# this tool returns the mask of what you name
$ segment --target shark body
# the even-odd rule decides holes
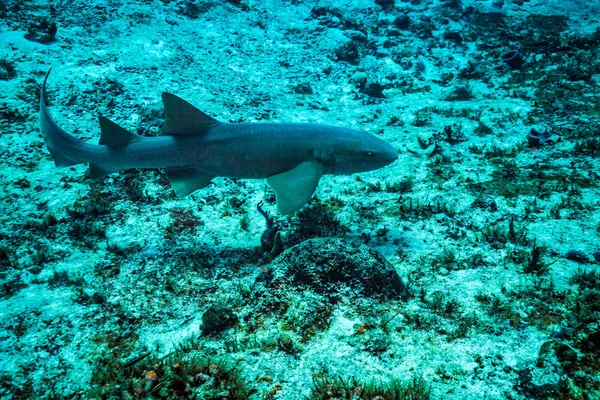
[[[172,94],[163,93],[162,98],[165,109],[165,121],[159,137],[144,137],[131,133],[103,116],[99,117],[101,137],[98,145],[90,144],[67,133],[56,124],[49,115],[46,102],[46,84],[50,71],[47,72],[40,95],[40,128],[47,147],[58,168],[89,162],[91,176],[95,179],[119,171],[132,168],[149,169],[164,168],[176,195],[183,197],[207,185],[215,177],[225,177],[243,179],[266,179],[275,193],[279,214],[289,214],[298,210],[309,201],[322,174],[350,174],[378,169],[396,161],[398,154],[397,150],[386,142],[368,133],[352,129],[318,124],[292,123],[223,123],[205,114],[187,102]]]

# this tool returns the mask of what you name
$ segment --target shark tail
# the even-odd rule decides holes
[[[85,163],[90,163],[90,175],[94,180],[121,170],[120,168],[106,166],[98,156],[98,146],[90,144],[67,133],[54,122],[48,113],[46,99],[46,84],[51,68],[46,75],[40,92],[40,129],[46,145],[57,167],[65,167]],[[103,116],[98,116],[101,130],[100,146],[121,147],[143,138],[130,132]]]
[[[57,167],[66,167],[87,162],[83,157],[83,152],[76,150],[84,147],[88,144],[67,133],[59,127],[55,123],[50,116],[47,109],[46,96],[46,84],[51,68],[46,75],[40,93],[40,129],[47,148],[52,156]]]

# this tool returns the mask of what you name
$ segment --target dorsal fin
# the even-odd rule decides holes
[[[130,132],[115,123],[104,116],[100,115],[99,120],[101,132],[101,136],[99,142],[100,145],[107,145],[113,147],[124,146],[130,143],[141,139],[141,137]]]
[[[214,126],[220,124],[219,121],[207,115],[189,103],[175,95],[163,91],[162,98],[165,110],[166,119],[161,131],[161,135],[203,135]]]

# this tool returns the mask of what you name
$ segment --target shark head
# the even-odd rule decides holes
[[[289,124],[286,130],[296,130],[295,140],[300,142],[295,148],[299,151],[289,152],[290,157],[293,153],[303,154],[302,148],[309,151],[310,156],[295,167],[281,173],[272,175],[267,178],[268,183],[275,193],[279,214],[286,215],[298,211],[309,201],[317,186],[320,178],[324,174],[344,175],[375,170],[387,166],[398,159],[398,150],[386,142],[368,133],[347,128],[314,124]]]
[[[318,147],[314,151],[314,156],[317,161],[326,167],[326,173],[340,175],[351,174],[375,170],[386,166],[397,160],[398,156],[398,150],[394,147],[385,141],[365,132],[346,128],[336,128],[335,142],[329,143],[325,141]]]

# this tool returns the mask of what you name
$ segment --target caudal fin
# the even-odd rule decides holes
[[[68,134],[59,127],[56,124],[51,118],[48,112],[45,96],[46,94],[46,84],[51,68],[46,75],[40,93],[40,129],[46,145],[57,167],[66,167],[86,162],[85,160],[78,159],[76,149],[85,145],[84,142]]]

